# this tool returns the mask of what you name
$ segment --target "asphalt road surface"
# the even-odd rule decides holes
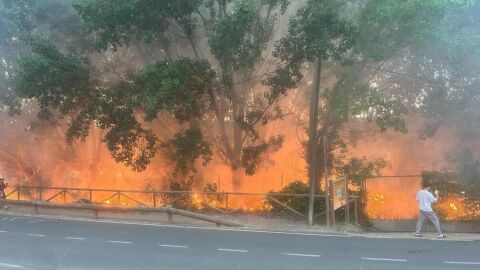
[[[220,270],[236,269],[261,270],[333,269],[337,270],[364,269],[372,270],[399,269],[480,269],[480,241],[466,241],[422,239],[381,239],[341,235],[309,234],[200,228],[116,223],[0,215],[0,269],[173,269]]]

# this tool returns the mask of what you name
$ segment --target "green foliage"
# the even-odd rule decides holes
[[[337,169],[349,179],[351,183],[357,186],[361,186],[367,179],[380,175],[380,171],[388,166],[388,162],[383,159],[377,159],[373,161],[369,161],[365,158],[352,158],[344,164]]]
[[[400,49],[407,47],[418,49],[430,49],[431,44],[436,43],[439,37],[439,30],[444,23],[446,15],[453,10],[460,10],[464,12],[476,2],[472,0],[433,0],[429,1],[415,0],[398,1],[392,0],[373,0],[367,2],[366,6],[362,10],[360,21],[361,29],[360,35],[363,52],[367,53],[369,57],[379,60],[391,57],[394,54]]]
[[[41,108],[41,115],[45,116],[49,116],[48,109],[51,108],[58,109],[62,114],[66,114],[77,108],[81,107],[90,96],[90,88],[89,73],[86,62],[74,55],[61,53],[56,47],[46,40],[36,39],[32,39],[31,44],[33,54],[20,58],[14,79],[15,83],[15,91],[18,96],[25,98],[37,98]]]
[[[243,166],[247,175],[253,175],[256,170],[261,163],[266,157],[267,154],[278,150],[282,146],[283,142],[283,136],[276,136],[271,138],[267,141],[263,141],[258,144],[251,146],[247,146],[242,148],[242,154],[241,158]]]
[[[272,193],[270,196],[291,208],[301,213],[307,213],[308,207],[308,197],[282,196],[276,196]],[[290,183],[279,191],[279,193],[288,194],[309,194],[309,187],[307,184],[300,181],[296,181],[291,183]],[[280,205],[270,200],[271,210],[272,213],[281,214],[286,214],[291,213],[287,209]],[[314,206],[315,213],[321,213],[325,211],[325,198],[316,198]],[[322,191],[318,191],[315,195],[323,195]]]
[[[202,60],[198,61],[182,58],[179,59],[162,61],[152,66],[145,67],[139,74],[136,81],[137,86],[140,91],[141,99],[146,116],[146,119],[150,121],[156,118],[159,111],[165,111],[171,114],[177,119],[181,121],[186,121],[197,118],[201,118],[207,109],[207,93],[213,85],[215,73],[208,62]]]
[[[133,40],[140,40],[148,42],[159,39],[170,23],[169,20],[175,21],[191,33],[194,28],[194,20],[190,14],[197,10],[203,1],[199,0],[182,1],[172,0],[153,1],[149,0],[108,0],[104,1],[92,0],[74,0],[74,7],[83,19],[88,29],[96,43],[98,49],[105,50],[110,45],[115,48],[127,44]]]
[[[346,67],[342,67],[344,71],[340,76],[338,80],[332,89],[326,89],[321,97],[328,103],[328,113],[335,126],[340,127],[352,117],[365,117],[369,120],[374,120],[382,131],[386,131],[389,127],[397,131],[407,132],[405,122],[403,118],[408,112],[406,106],[395,96],[388,98],[378,88],[369,86],[361,83],[354,79],[353,71]]]
[[[228,14],[216,21],[210,34],[208,40],[212,54],[218,59],[224,71],[224,83],[228,85],[232,83],[232,78],[228,77],[231,71],[229,70],[232,66],[236,70],[243,68],[252,68],[255,63],[259,58],[261,54],[261,47],[251,37],[251,33],[258,17],[257,11],[250,5],[245,2],[241,1],[236,4],[235,9],[232,14]]]
[[[364,158],[352,158],[342,164],[336,168],[342,175],[346,176],[351,184],[357,187],[357,191],[352,191],[351,193],[359,197],[358,204],[359,202],[358,208],[359,222],[361,226],[367,228],[371,228],[372,224],[369,222],[369,218],[367,212],[367,200],[368,192],[366,189],[366,180],[375,176],[379,176],[382,169],[386,168],[390,164],[384,159],[378,159],[371,161],[367,160],[364,156]]]
[[[300,81],[303,77],[301,70],[301,65],[305,62],[314,62],[317,58],[326,59],[333,58],[338,59],[352,47],[354,43],[355,29],[350,21],[340,16],[341,5],[336,1],[315,1],[311,0],[307,2],[306,6],[301,8],[289,23],[288,35],[279,41],[273,54],[281,62],[275,73],[268,78],[266,82],[271,88],[271,93],[269,93],[269,98],[274,99],[283,94],[289,89],[297,86]]]
[[[208,142],[204,137],[199,127],[195,126],[181,133],[177,133],[172,140],[167,143],[162,144],[163,147],[170,148],[170,157],[175,163],[174,175],[179,174],[186,176],[191,171],[195,172],[196,170],[194,164],[198,158],[203,158],[203,165],[206,166],[211,161],[213,153]]]
[[[55,46],[42,40],[35,40],[32,44],[33,54],[20,59],[18,71],[15,78],[15,91],[20,97],[37,98],[42,109],[41,114],[49,117],[49,108],[59,109],[61,114],[76,113],[70,122],[67,138],[70,142],[75,138],[85,138],[93,120],[99,128],[107,130],[104,140],[114,159],[138,171],[144,170],[158,150],[158,139],[152,131],[145,129],[135,116],[138,111],[144,111],[147,122],[155,119],[158,111],[163,110],[169,112],[179,119],[184,121],[201,118],[205,102],[204,96],[211,85],[214,73],[207,62],[182,59],[162,61],[141,71],[133,78],[133,82],[121,82],[109,88],[101,88],[91,89],[94,85],[89,79],[87,63],[72,55],[61,54]],[[192,150],[194,146],[199,146],[198,151],[205,157],[211,153],[205,140],[198,134],[199,130],[191,130],[186,134],[194,139],[188,150]],[[190,158],[198,156],[193,152],[183,160],[179,157],[173,159],[182,164],[177,164],[179,169],[193,162]],[[183,137],[176,137],[174,145],[181,150],[176,154],[189,153],[185,147]]]

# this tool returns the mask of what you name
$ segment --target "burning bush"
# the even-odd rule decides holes
[[[425,171],[421,173],[423,179],[428,179],[432,181],[433,190],[439,190],[441,199],[437,205],[435,205],[435,210],[441,219],[454,220],[480,220],[480,203],[479,199],[480,193],[477,184],[467,181],[461,177],[461,174],[449,172],[429,171]]]

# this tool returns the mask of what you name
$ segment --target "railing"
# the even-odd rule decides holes
[[[124,207],[173,208],[199,212],[214,212],[218,214],[229,214],[241,212],[254,213],[272,213],[272,209],[281,209],[299,218],[306,219],[306,214],[288,202],[296,198],[300,201],[308,201],[308,194],[294,194],[273,192],[267,193],[228,192],[162,191],[119,190],[54,187],[43,187],[17,186],[6,189],[6,196],[8,200],[25,201],[41,201],[49,203],[72,204],[87,206],[98,205]],[[354,206],[354,214],[355,222],[358,223],[357,206],[358,196],[349,196],[349,209],[352,202]],[[319,203],[324,202],[327,207],[331,202],[328,195],[315,195],[315,200]],[[315,215],[317,219],[325,215],[325,211],[317,209]],[[344,220],[349,221],[350,215],[348,209]]]

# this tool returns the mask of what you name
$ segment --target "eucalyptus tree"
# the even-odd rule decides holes
[[[48,38],[32,35],[27,41],[33,53],[20,58],[15,76],[15,92],[23,98],[36,98],[41,108],[41,115],[48,118],[55,114],[70,118],[67,135],[69,141],[87,136],[92,123],[106,131],[103,139],[114,159],[138,171],[144,170],[160,149],[167,150],[175,163],[175,174],[184,176],[195,172],[196,161],[201,159],[205,165],[215,157],[231,167],[235,187],[240,186],[243,173],[251,175],[258,169],[265,154],[277,150],[282,144],[282,135],[265,138],[260,130],[270,122],[282,117],[277,105],[279,96],[270,95],[270,89],[259,87],[259,77],[268,72],[269,64],[266,60],[278,17],[286,11],[288,0],[229,1],[225,0],[154,1],[142,0],[101,1],[97,0],[74,0],[72,5],[83,22],[84,33],[93,44],[90,53],[113,53],[127,47],[145,45],[160,56],[135,71],[119,74],[121,79],[103,81],[94,75],[98,68],[88,55],[75,50],[60,48]],[[168,139],[160,139],[151,128],[158,116],[165,112],[177,121],[181,131]]]

